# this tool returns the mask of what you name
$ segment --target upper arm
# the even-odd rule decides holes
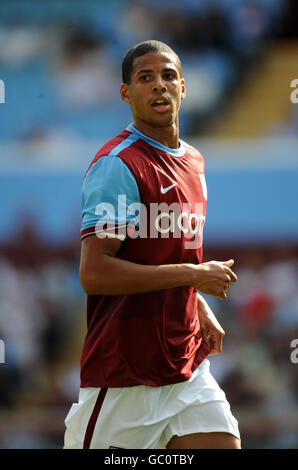
[[[83,288],[87,291],[89,285],[93,283],[101,274],[103,255],[116,256],[117,253],[126,235],[126,228],[129,222],[134,219],[134,214],[127,210],[128,206],[133,203],[140,203],[140,198],[137,184],[132,174],[128,168],[118,156],[106,156],[101,158],[91,166],[85,177],[82,189],[82,215],[81,236],[82,242],[81,247],[80,278]]]
[[[91,235],[82,240],[81,247],[80,272],[80,281],[85,291],[88,292],[93,282],[95,277],[100,277],[104,269],[102,261],[104,256],[115,256],[120,248],[122,241],[116,238],[99,238],[95,235]]]
[[[122,160],[116,156],[109,155],[102,157],[90,167],[85,177],[82,187],[82,214],[81,237],[82,239],[94,232],[99,235],[120,235],[123,240],[126,235],[126,228],[129,222],[133,221],[137,221],[136,211],[128,210],[129,206],[133,207],[132,204],[140,204],[140,197],[138,187],[135,179],[130,170]]]
[[[81,247],[81,260],[85,261],[89,261],[93,259],[98,258],[104,255],[112,256],[116,256],[117,253],[120,248],[122,241],[116,238],[99,238],[95,235],[91,235],[93,236],[89,236],[82,240]]]

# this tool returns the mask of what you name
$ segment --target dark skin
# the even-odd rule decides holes
[[[80,279],[85,292],[90,295],[130,295],[181,286],[193,286],[201,292],[223,299],[227,298],[227,290],[231,282],[237,282],[237,275],[231,270],[234,260],[220,261],[212,261],[196,265],[188,263],[161,265],[143,265],[120,259],[116,256],[122,241],[116,238],[100,238],[92,234],[82,241],[80,271]],[[142,133],[168,147],[176,149],[179,145],[179,109],[186,92],[185,85],[177,59],[172,53],[151,52],[135,59],[129,84],[121,84],[120,93],[121,99],[130,105],[135,127]],[[199,433],[186,436],[174,436],[168,444],[167,448],[240,448],[239,440],[230,434],[224,433]],[[198,313],[201,322],[203,338],[211,349],[211,354],[221,353],[224,332],[203,297],[198,297]],[[160,99],[162,103],[155,103]]]

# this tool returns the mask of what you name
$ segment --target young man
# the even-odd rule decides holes
[[[102,147],[93,160],[85,176],[82,191],[82,239],[80,279],[87,296],[87,332],[81,359],[81,385],[78,403],[73,404],[66,418],[65,448],[155,448],[159,442],[168,449],[193,448],[241,448],[237,422],[231,413],[226,397],[210,373],[208,355],[221,352],[224,332],[209,307],[198,291],[224,299],[229,285],[238,279],[231,269],[234,260],[202,262],[202,232],[205,219],[207,194],[203,158],[198,151],[179,139],[178,112],[186,91],[179,58],[168,46],[158,41],[146,41],[131,48],[124,58],[122,66],[123,80],[120,92],[122,100],[130,105],[134,123]]]

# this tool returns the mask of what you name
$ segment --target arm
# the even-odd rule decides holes
[[[211,350],[209,355],[214,355],[222,352],[222,347],[223,337],[225,336],[225,332],[219,323],[210,307],[202,296],[198,293],[198,315],[200,320],[202,336],[204,341]]]
[[[229,266],[233,265],[233,260],[226,262],[213,261],[196,265],[188,263],[161,265],[142,265],[115,257],[121,245],[121,240],[114,238],[100,238],[92,235],[82,240],[80,270],[80,280],[85,292],[90,295],[126,295],[135,294],[181,286],[192,286],[205,293],[221,298],[226,298],[226,290],[230,282],[234,282],[238,279]]]

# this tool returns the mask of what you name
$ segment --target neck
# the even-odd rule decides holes
[[[139,120],[135,120],[133,124],[136,128],[138,130],[145,135],[167,147],[175,149],[179,148],[179,128],[177,124],[178,123],[174,123],[169,126],[165,127],[154,127],[147,123],[143,121]]]

